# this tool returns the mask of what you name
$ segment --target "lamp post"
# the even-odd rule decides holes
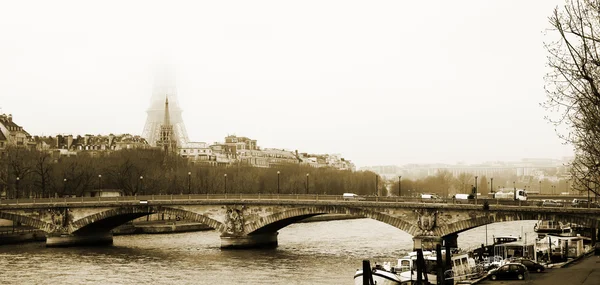
[[[399,176],[399,185],[398,192],[398,196],[401,197],[401,177],[403,176]]]
[[[188,172],[188,194],[191,194],[191,172]]]
[[[101,196],[102,189],[101,191],[102,183],[102,176],[100,173],[98,176],[98,183],[99,195],[101,198],[102,194]]]
[[[227,174],[224,174],[224,193],[227,194]]]
[[[492,193],[494,193],[493,186],[493,178],[494,177],[490,178],[490,189]],[[486,237],[486,241],[487,243],[487,239]]]
[[[143,176],[141,176],[139,177],[140,181],[140,187],[141,185],[140,192],[143,196],[144,191],[143,193],[144,189],[143,191]]]
[[[309,192],[309,173],[307,173],[306,176],[306,194],[310,193]]]
[[[65,195],[66,191],[66,186],[67,180],[65,177],[63,180],[63,195]]]
[[[277,171],[277,194],[281,193],[280,192],[280,171]]]
[[[475,176],[475,204],[477,204],[478,197],[477,193],[478,195],[478,185],[477,180],[478,176]]]
[[[16,178],[15,197],[17,200],[19,197],[19,187],[20,177],[17,176]]]
[[[539,184],[539,191],[541,195],[542,193],[542,183],[540,179]]]
[[[376,185],[375,189],[376,191],[375,190],[375,194],[377,197],[379,193],[378,192],[378,175],[376,175],[376,182],[375,187]]]

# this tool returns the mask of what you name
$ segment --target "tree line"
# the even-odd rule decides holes
[[[383,191],[384,183],[377,184],[377,175],[369,171],[352,172],[328,168],[316,168],[294,164],[284,165],[268,168],[259,168],[241,164],[222,166],[212,166],[202,163],[194,164],[179,156],[154,149],[123,150],[111,152],[83,152],[70,156],[63,156],[51,152],[34,150],[18,147],[7,147],[0,160],[0,188],[6,198],[44,197],[83,196],[88,192],[103,189],[118,189],[125,195],[186,194],[262,193],[299,194],[340,194],[350,192],[365,195],[376,193],[376,184]]]

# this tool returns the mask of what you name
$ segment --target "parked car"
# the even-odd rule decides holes
[[[513,279],[522,280],[526,278],[528,273],[527,269],[524,264],[518,263],[508,263],[503,265],[496,269],[491,270],[488,275],[491,280]]]
[[[521,258],[513,260],[516,263],[520,263],[526,266],[527,270],[530,272],[541,272],[545,270],[545,267],[542,265],[532,260],[525,258]]]

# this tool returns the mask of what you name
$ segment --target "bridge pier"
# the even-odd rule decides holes
[[[272,248],[277,247],[278,243],[277,237],[279,232],[275,232],[273,233],[268,233],[249,235],[240,236],[232,235],[221,235],[221,249],[237,249],[260,248]]]
[[[46,247],[63,247],[89,245],[113,245],[113,236],[111,232],[106,233],[96,233],[84,235],[64,234],[48,234],[46,240]]]

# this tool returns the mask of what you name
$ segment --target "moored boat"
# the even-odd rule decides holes
[[[534,227],[534,231],[538,234],[538,238],[543,238],[549,234],[560,236],[572,236],[573,232],[571,226],[563,223],[550,220],[539,220]]]
[[[393,265],[389,262],[384,262],[383,265],[376,265],[372,270],[372,277],[375,284],[396,285],[404,285],[413,284],[418,280],[416,263],[417,259],[416,252],[412,252],[405,256],[397,260],[397,264]],[[445,278],[452,279],[456,281],[460,280],[467,279],[475,272],[475,260],[466,253],[454,254],[451,257],[452,270],[445,271]],[[425,263],[424,271],[428,284],[437,284],[437,270],[438,266],[436,257],[434,252],[429,251],[424,251],[423,256]],[[354,276],[355,285],[363,285],[363,270],[357,270]],[[445,256],[445,251],[443,251],[442,256]],[[425,275],[421,277],[425,280]]]

